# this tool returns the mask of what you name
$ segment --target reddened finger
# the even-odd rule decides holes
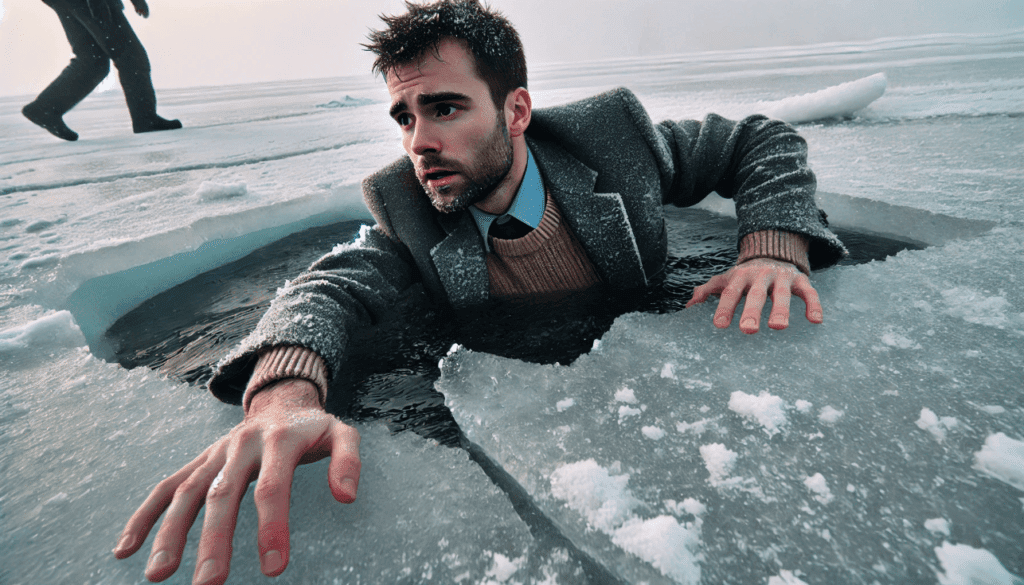
[[[294,473],[300,454],[286,448],[279,442],[273,442],[268,440],[265,444],[264,458],[254,494],[254,498],[259,518],[259,526],[257,538],[261,569],[266,576],[276,576],[281,574],[287,566],[290,554],[289,517],[289,502]]]
[[[780,283],[776,283],[772,295],[772,309],[769,318],[768,325],[771,329],[778,330],[785,329],[789,323],[789,315],[791,296],[792,296],[788,284]]]
[[[205,496],[206,510],[203,527],[197,551],[197,560],[193,583],[200,585],[221,585],[228,577],[232,552],[232,542],[241,500],[259,465],[259,441],[255,432],[245,429],[235,433],[224,466],[210,486]]]
[[[793,293],[804,301],[806,306],[806,317],[810,322],[818,324],[823,323],[823,311],[818,294],[811,284],[808,278],[802,275],[794,284],[793,289]]]
[[[355,429],[336,420],[332,425],[331,433],[332,437],[332,452],[328,472],[328,479],[330,488],[335,499],[342,503],[351,503],[356,499],[361,468],[361,461],[359,455],[360,436]]]
[[[127,558],[139,550],[152,528],[159,518],[172,502],[176,489],[206,461],[215,445],[205,451],[177,472],[158,483],[143,503],[129,519],[113,552],[116,558],[121,559]]]
[[[171,576],[176,570],[180,562],[187,535],[205,501],[206,493],[222,467],[224,459],[222,449],[217,451],[191,475],[178,486],[158,532],[153,542],[151,555],[145,571],[147,579],[156,582],[161,581]]]

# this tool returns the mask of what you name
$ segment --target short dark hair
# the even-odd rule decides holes
[[[380,15],[386,26],[385,30],[373,31],[368,35],[369,43],[362,45],[377,56],[372,70],[385,76],[400,66],[412,63],[429,50],[437,54],[439,44],[445,37],[464,41],[474,57],[477,74],[487,84],[495,106],[501,109],[509,92],[527,85],[527,71],[524,51],[518,34],[510,22],[499,12],[483,5],[477,0],[442,0],[429,4],[417,4],[406,0],[407,13],[395,16]]]

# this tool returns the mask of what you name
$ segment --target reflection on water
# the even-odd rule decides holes
[[[538,363],[569,363],[592,347],[619,315],[627,311],[668,312],[682,310],[695,287],[735,263],[735,220],[700,210],[668,208],[669,262],[659,285],[639,295],[614,296],[599,293],[526,306],[500,305],[457,316],[433,307],[418,295],[394,309],[393,318],[353,339],[346,367],[332,383],[329,411],[357,420],[388,420],[394,428],[410,428],[449,445],[457,441],[458,429],[433,386],[438,374],[437,362],[455,342],[474,349]],[[214,364],[251,331],[284,281],[297,275],[336,243],[353,240],[361,222],[350,221],[300,232],[260,249],[242,259],[196,277],[154,297],[119,320],[104,334],[116,361],[128,369],[143,365],[197,385],[206,384]],[[905,249],[921,249],[917,245],[877,236],[836,229],[852,253],[841,264],[855,264],[883,259]]]

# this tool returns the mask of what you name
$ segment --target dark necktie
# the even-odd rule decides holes
[[[533,228],[521,221],[507,214],[499,217],[492,222],[488,232],[491,237],[508,240],[521,238],[530,232]]]

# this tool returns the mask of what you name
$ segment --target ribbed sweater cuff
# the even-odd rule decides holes
[[[247,413],[254,395],[271,383],[285,379],[296,378],[307,380],[314,384],[317,388],[320,405],[325,406],[327,391],[327,369],[321,357],[312,350],[297,346],[276,346],[261,354],[243,396],[243,410]]]
[[[789,262],[795,265],[799,270],[808,275],[810,274],[808,255],[809,242],[802,235],[784,231],[765,230],[749,233],[740,241],[738,264],[757,258],[769,258]]]

